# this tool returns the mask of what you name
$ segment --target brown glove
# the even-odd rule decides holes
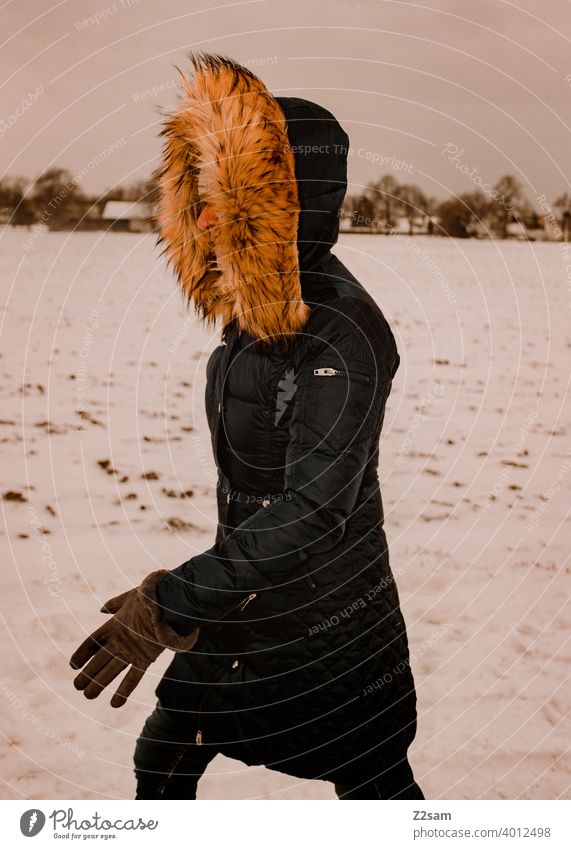
[[[79,669],[89,662],[73,682],[77,690],[83,690],[87,699],[94,699],[122,672],[131,665],[130,669],[111,700],[112,707],[121,707],[140,681],[147,669],[166,648],[176,651],[190,651],[198,640],[198,628],[186,636],[179,635],[161,620],[155,592],[157,579],[169,571],[159,570],[148,575],[139,586],[107,601],[101,608],[102,612],[115,614],[113,618],[96,630],[83,642],[70,659],[71,668]]]

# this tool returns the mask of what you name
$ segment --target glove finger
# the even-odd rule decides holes
[[[146,666],[144,669],[138,668],[133,666],[126,675],[121,684],[111,699],[111,706],[115,708],[123,706],[132,692],[136,688],[146,671]]]
[[[71,657],[70,662],[71,667],[75,669],[81,668],[104,644],[107,633],[108,623],[104,623],[85,640],[78,648]]]
[[[74,685],[76,689],[83,690],[114,657],[110,651],[106,648],[101,648],[92,658],[89,662],[74,680]]]
[[[134,590],[131,589],[106,601],[99,611],[102,613],[109,614],[113,614],[117,613]]]
[[[95,699],[130,663],[113,657],[109,662],[93,679],[84,690],[85,697],[89,699]]]

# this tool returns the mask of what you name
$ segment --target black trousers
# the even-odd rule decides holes
[[[149,716],[137,741],[134,758],[137,783],[136,799],[177,799],[192,800],[196,799],[197,784],[210,762],[218,753],[215,748],[207,744],[195,745],[195,730],[191,724],[185,729],[180,712],[167,710],[159,701],[153,713]],[[421,789],[415,781],[407,756],[404,752],[400,759],[394,759],[393,765],[376,775],[361,777],[351,784],[335,784],[335,792],[339,799],[349,800],[390,799],[424,799]],[[355,764],[355,774],[359,776],[359,766]]]

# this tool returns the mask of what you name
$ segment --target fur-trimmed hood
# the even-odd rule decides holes
[[[176,272],[183,291],[206,321],[220,319],[224,327],[232,321],[258,341],[272,342],[289,339],[304,328],[311,308],[311,271],[335,243],[338,232],[338,215],[346,189],[346,161],[349,139],[330,112],[315,104],[298,98],[275,98],[251,71],[222,56],[190,55],[194,73],[189,79],[181,72],[182,92],[177,109],[167,114],[162,133],[166,138],[162,163],[157,173],[160,195],[158,219],[159,239]],[[217,215],[219,224],[211,231],[203,231],[196,224],[205,201]]]

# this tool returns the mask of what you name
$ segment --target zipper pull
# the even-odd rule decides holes
[[[342,369],[331,367],[322,367],[313,369],[313,374],[316,376],[329,376],[346,378],[349,380],[355,380],[367,384],[371,383],[369,375],[351,370]]]
[[[255,593],[251,593],[242,603],[240,606],[240,612],[243,612],[247,605],[255,598],[257,594]]]
[[[196,734],[195,742],[197,746],[202,744],[202,731],[199,729]]]
[[[339,371],[335,369],[330,367],[323,367],[314,369],[314,375],[321,376],[335,376]]]

